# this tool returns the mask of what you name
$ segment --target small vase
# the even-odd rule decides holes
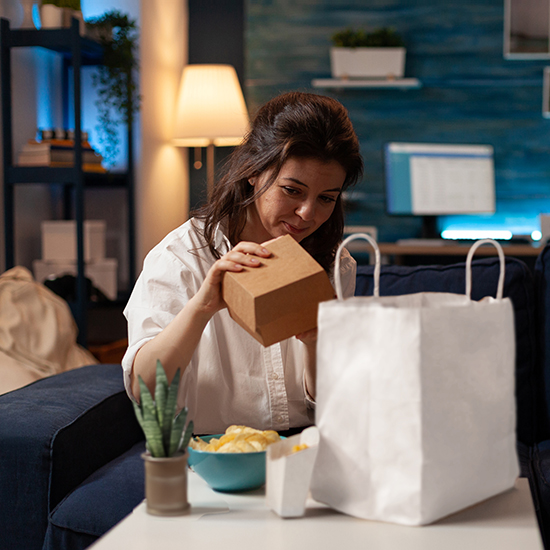
[[[187,497],[187,453],[181,453],[172,457],[162,458],[152,457],[148,451],[142,454],[145,463],[145,485],[146,507],[147,513],[159,516],[177,516],[189,513],[190,508]]]
[[[23,8],[23,20],[20,26],[22,29],[26,28],[30,28],[34,29],[36,28],[33,21],[33,6],[36,2],[36,0],[21,0],[21,4]]]
[[[41,24],[43,29],[50,28],[63,28],[63,8],[58,7],[51,4],[45,4],[41,6],[40,12]]]

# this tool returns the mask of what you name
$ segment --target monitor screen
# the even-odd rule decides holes
[[[387,211],[391,214],[402,214],[430,216],[434,215],[480,213],[495,213],[495,192],[493,148],[487,145],[465,145],[414,143],[388,143],[385,148]]]

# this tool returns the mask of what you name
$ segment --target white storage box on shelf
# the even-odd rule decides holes
[[[107,298],[114,301],[117,297],[117,260],[112,258],[106,258],[85,264],[85,276],[91,280],[93,285],[104,293]],[[77,271],[76,262],[67,262],[38,260],[34,260],[33,263],[34,276],[37,281],[41,282],[64,275],[76,275]]]
[[[76,236],[76,220],[57,220],[55,221],[46,221],[42,222],[42,259],[45,261],[52,261],[75,262],[77,257]],[[84,235],[84,258],[85,262],[90,262],[105,259],[105,244],[106,222],[103,220],[85,220],[83,225]]]

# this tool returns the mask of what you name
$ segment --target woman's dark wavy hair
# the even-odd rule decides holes
[[[215,234],[217,223],[223,222],[226,235],[233,245],[238,243],[247,219],[247,208],[274,183],[284,163],[291,157],[315,159],[325,162],[336,161],[344,168],[346,175],[342,191],[357,183],[363,172],[363,162],[360,153],[358,140],[347,112],[341,103],[331,98],[310,93],[290,92],[274,98],[261,107],[252,122],[251,127],[242,144],[235,149],[226,163],[222,176],[216,185],[207,204],[193,214],[204,221],[204,236],[214,257],[222,256],[215,246]],[[301,245],[321,264],[326,271],[330,272],[338,245],[342,239],[344,226],[344,211],[340,193],[331,217],[310,236],[301,241]],[[259,190],[249,184],[249,180],[269,170],[273,170],[271,176]]]

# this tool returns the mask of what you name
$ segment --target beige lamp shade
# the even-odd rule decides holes
[[[202,147],[210,145],[221,146],[231,146],[240,144],[248,128],[249,119],[244,99],[235,69],[229,65],[201,64],[192,64],[185,67],[182,77],[178,98],[173,141],[175,145],[187,147]]]

